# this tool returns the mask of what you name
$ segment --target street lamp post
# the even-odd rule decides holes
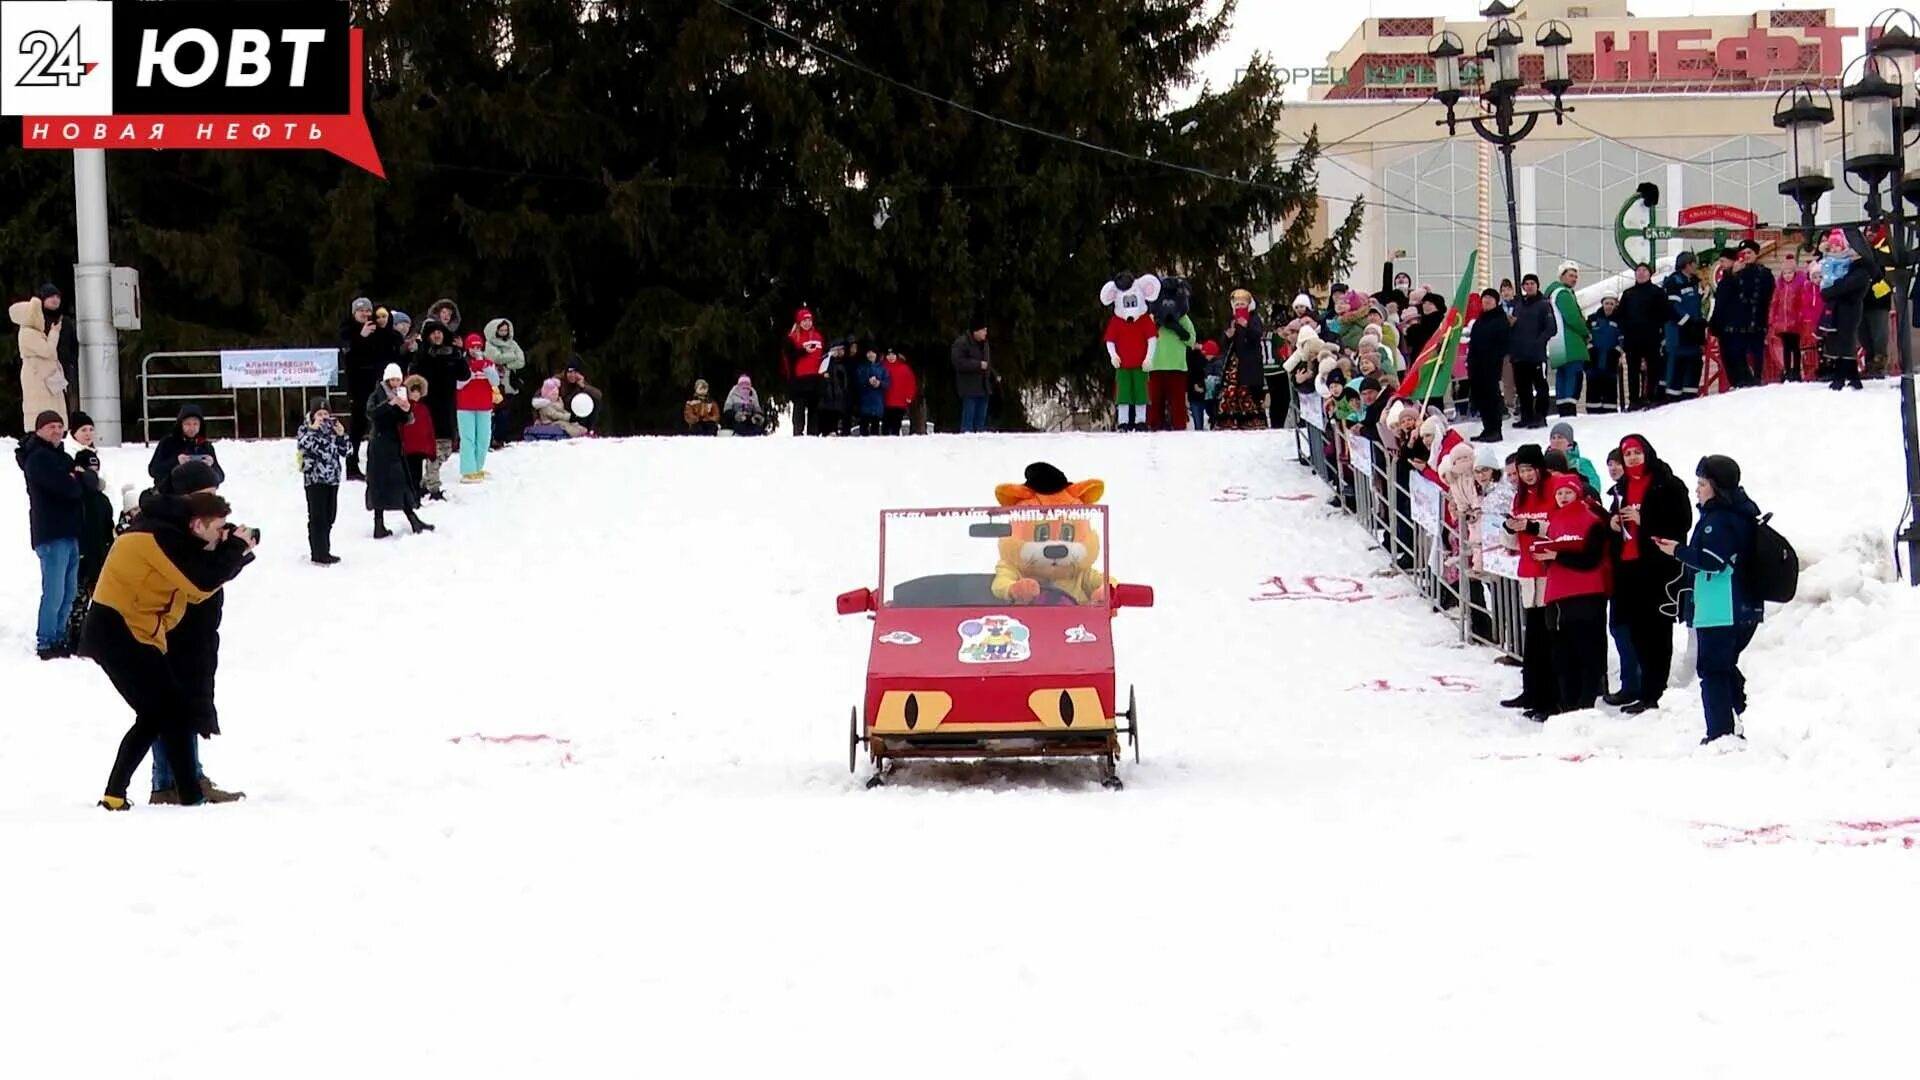
[[[1862,107],[1860,114],[1870,121],[1877,117],[1891,143],[1887,182],[1891,212],[1890,246],[1894,259],[1894,334],[1900,372],[1903,438],[1908,501],[1896,542],[1905,542],[1910,585],[1920,586],[1920,407],[1916,401],[1915,370],[1912,335],[1913,238],[1908,231],[1907,199],[1914,199],[1920,206],[1920,170],[1911,169],[1920,140],[1920,91],[1916,87],[1916,55],[1920,55],[1920,23],[1908,12],[1891,10],[1877,16],[1870,31],[1866,69],[1858,86],[1867,85],[1885,69],[1893,76],[1893,94],[1883,96],[1876,112]]]
[[[1889,10],[1876,17],[1869,29],[1866,54],[1848,68],[1859,73],[1842,88],[1842,156],[1848,187],[1865,200],[1865,227],[1885,226],[1891,255],[1895,349],[1899,361],[1907,501],[1895,545],[1905,548],[1909,584],[1920,587],[1920,407],[1916,401],[1912,292],[1916,245],[1905,203],[1910,200],[1920,207],[1920,87],[1916,83],[1916,58],[1920,56],[1920,21],[1905,11]],[[1829,97],[1824,104],[1814,96],[1825,93],[1803,85],[1792,88],[1777,99],[1774,124],[1783,130],[1788,173],[1778,190],[1796,202],[1809,244],[1815,232],[1816,205],[1833,185],[1822,175],[1824,128],[1835,118]]]
[[[1544,56],[1544,75],[1540,86],[1554,97],[1551,109],[1520,110],[1516,103],[1523,86],[1519,50],[1526,41],[1509,17],[1517,11],[1500,0],[1494,0],[1479,14],[1493,21],[1473,56],[1491,68],[1480,96],[1480,112],[1465,119],[1480,138],[1496,146],[1501,154],[1514,281],[1522,278],[1513,149],[1532,132],[1542,116],[1552,115],[1557,125],[1574,109],[1564,104],[1564,95],[1573,85],[1568,55],[1572,38],[1565,24],[1555,19],[1542,25],[1535,41]],[[1447,108],[1446,120],[1436,122],[1455,135],[1461,120],[1455,109],[1463,96],[1460,63],[1466,52],[1457,35],[1444,31],[1430,44],[1429,55],[1435,64],[1437,89],[1433,97]]]

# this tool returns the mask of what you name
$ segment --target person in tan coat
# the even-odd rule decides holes
[[[32,431],[34,418],[44,411],[58,412],[64,424],[67,417],[65,394],[68,382],[59,360],[58,349],[64,322],[48,329],[41,299],[29,298],[13,303],[9,309],[10,320],[18,327],[18,341],[21,363],[23,430]]]

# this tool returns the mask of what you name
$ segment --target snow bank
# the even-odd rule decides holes
[[[346,1071],[441,1076],[1243,1077],[1476,1073],[1573,1077],[1900,1075],[1920,989],[1920,938],[1904,932],[1920,872],[1901,827],[1855,828],[1920,815],[1905,664],[1916,609],[1877,566],[1869,537],[1890,527],[1898,484],[1888,395],[1787,390],[1675,410],[1644,422],[1664,454],[1687,464],[1706,448],[1735,453],[1833,597],[1770,622],[1755,649],[1753,751],[1705,755],[1691,746],[1700,719],[1684,701],[1659,716],[1529,724],[1496,707],[1513,679],[1379,568],[1279,433],[834,440],[634,439],[514,447],[489,459],[495,479],[424,512],[440,531],[377,543],[348,486],[331,570],[304,563],[302,498],[288,443],[226,446],[227,494],[267,542],[229,597],[220,693],[225,736],[203,745],[210,776],[251,796],[232,808],[92,810],[128,713],[89,664],[31,659],[35,574],[19,481],[0,482],[0,829],[7,875],[0,885],[0,1076],[337,1076]],[[873,582],[880,507],[978,502],[1036,458],[1109,481],[1114,573],[1159,588],[1158,608],[1124,613],[1113,628],[1122,681],[1139,686],[1144,757],[1116,795],[1071,763],[932,768],[869,792],[844,770],[847,709],[859,693],[868,624],[831,615],[836,591]],[[133,447],[105,455],[111,480],[140,477],[145,454]],[[1585,424],[1590,445],[1640,420]]]
[[[1627,433],[1641,432],[1690,485],[1697,460],[1709,453],[1725,453],[1740,462],[1745,487],[1801,556],[1800,593],[1793,604],[1772,608],[1742,667],[1756,679],[1745,724],[1753,748],[1807,768],[1876,768],[1920,765],[1920,710],[1901,702],[1902,680],[1920,634],[1920,594],[1895,573],[1892,541],[1906,498],[1897,383],[1881,380],[1862,392],[1829,390],[1824,384],[1784,385],[1715,396],[1647,413],[1573,419],[1580,448],[1605,477],[1604,455]],[[1699,722],[1697,685],[1662,715],[1682,722],[1676,735],[1694,732]],[[1525,441],[1515,436],[1501,446],[1505,452]],[[1526,434],[1544,443],[1544,431]]]

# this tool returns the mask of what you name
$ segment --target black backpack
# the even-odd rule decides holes
[[[1753,595],[1764,601],[1783,604],[1792,601],[1796,594],[1800,567],[1796,553],[1790,542],[1769,524],[1772,514],[1768,513],[1756,519],[1751,551],[1743,567],[1746,571],[1746,585]]]

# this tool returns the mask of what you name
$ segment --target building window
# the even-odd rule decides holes
[[[1376,197],[1384,210],[1386,230],[1385,251],[1404,249],[1408,256],[1396,261],[1395,270],[1408,272],[1416,283],[1431,284],[1446,294],[1464,271],[1467,256],[1477,245],[1479,144],[1473,140],[1449,140],[1385,166],[1382,190]],[[1369,292],[1376,288],[1379,267],[1354,267],[1352,281]]]
[[[1589,8],[1586,6],[1576,6],[1570,5],[1567,9],[1566,16],[1571,19],[1584,19],[1589,17]]]

